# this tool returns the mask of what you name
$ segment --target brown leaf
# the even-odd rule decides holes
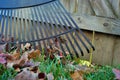
[[[66,43],[66,39],[64,39],[64,38],[60,36],[59,39],[61,43]]]
[[[39,72],[38,71],[38,66],[35,66],[29,70],[32,71],[35,73]]]
[[[61,61],[64,66],[67,62],[65,57],[62,57],[61,60]]]
[[[16,52],[12,54],[12,56],[14,59],[15,60],[19,59],[20,57],[20,52]]]
[[[22,55],[20,60],[23,60],[28,61],[28,52],[24,52]]]
[[[28,54],[28,59],[35,58],[40,55],[40,49],[39,51],[38,49]]]
[[[18,64],[14,64],[13,67],[15,69],[21,68],[22,67]]]
[[[24,65],[26,61],[23,59],[24,60],[20,60],[19,65],[22,66]]]
[[[71,74],[71,78],[74,80],[83,80],[82,76],[82,72],[80,75],[80,72],[76,71],[75,72]]]
[[[13,61],[15,59],[10,55],[8,55],[10,54],[6,55],[7,62],[9,60]]]
[[[50,53],[55,53],[57,50],[52,47],[54,46],[50,45],[48,46],[47,47],[47,52]]]
[[[52,61],[55,57],[53,54],[50,54],[50,58]]]

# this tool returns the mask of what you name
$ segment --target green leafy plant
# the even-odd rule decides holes
[[[8,80],[12,79],[16,76],[17,72],[12,68],[6,69],[8,68],[5,68],[1,63],[0,66],[0,80]]]

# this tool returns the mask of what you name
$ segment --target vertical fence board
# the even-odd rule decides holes
[[[113,55],[113,54],[114,40],[115,42],[114,37],[114,36],[104,34],[98,33],[96,31],[95,36],[94,42],[95,50],[93,53],[93,57],[92,62],[97,64],[108,65],[113,65],[112,61]],[[88,38],[92,41],[92,32],[88,31],[84,31],[84,32]],[[89,58],[90,54],[84,54],[86,55],[80,58],[83,59],[89,60]]]
[[[77,24],[81,27],[82,25],[82,29],[92,30],[94,30],[89,28],[94,28],[95,31],[97,27],[99,30],[97,31],[101,32],[107,32],[105,31],[103,29],[104,27],[108,31],[110,30],[108,29],[112,29],[111,32],[109,32],[107,33],[116,34],[120,34],[119,32],[120,32],[119,20],[114,20],[108,18],[115,18],[120,19],[120,0],[76,0],[78,2],[76,6],[76,4],[75,0],[66,0],[62,0],[62,2],[67,9],[72,13],[75,13],[75,15],[73,15],[73,19],[74,17]],[[95,37],[95,42],[94,42],[96,50],[93,53],[93,62],[98,64],[109,65],[116,65],[120,64],[120,36],[110,35],[96,32]],[[92,32],[88,31],[84,31],[87,37],[91,40],[92,40]],[[83,59],[89,60],[89,58],[90,54],[85,54],[85,56],[83,57],[80,58]],[[103,26],[104,23],[108,23],[110,27],[111,28],[107,27],[109,28]],[[85,18],[81,21],[79,21],[77,15],[78,16]],[[86,21],[86,23],[86,24],[83,23],[83,22],[84,21]],[[87,15],[86,18],[84,17],[83,16]],[[91,16],[89,19],[89,17],[87,18],[87,16]],[[97,16],[97,17],[94,15],[95,13]],[[92,21],[94,22],[90,23],[92,19]],[[92,24],[96,24],[94,25],[92,27]],[[85,26],[83,28],[82,24],[83,25]],[[97,24],[96,21],[98,21],[98,22]],[[100,18],[98,17],[99,15],[100,17]],[[87,22],[86,19],[87,19],[88,19]],[[100,23],[99,20],[100,20],[101,20]],[[87,24],[89,24],[90,25],[86,25]],[[75,11],[76,8],[76,13]],[[82,19],[81,17],[80,20]],[[77,18],[75,18],[76,16]],[[102,18],[103,16],[103,20]],[[95,23],[94,21],[95,20]],[[102,26],[99,26],[100,25]]]

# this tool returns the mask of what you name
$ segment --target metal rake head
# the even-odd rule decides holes
[[[75,22],[70,15],[65,9],[62,5],[59,0],[31,0],[31,2],[27,0],[22,1],[27,4],[25,4],[21,5],[19,1],[18,4],[18,5],[13,6],[12,3],[5,7],[4,5],[0,6],[0,40],[0,44],[9,43],[9,46],[13,45],[11,44],[16,44],[17,41],[22,44],[29,43],[31,43],[34,47],[34,49],[36,45],[38,45],[40,49],[46,49],[52,45],[53,47],[53,45],[58,48],[63,52],[66,57],[66,52],[69,52],[71,56],[71,57],[75,56],[79,57],[81,52],[82,57],[86,52],[90,53],[89,52],[91,48],[94,50],[94,48],[90,41],[88,40],[81,30],[80,30]],[[6,41],[8,37],[10,38],[8,39],[10,40]],[[13,41],[11,38],[12,36],[14,39]],[[3,2],[7,1],[8,0],[4,0]],[[37,3],[32,3],[32,2],[36,2]],[[2,40],[5,39],[5,41]],[[1,5],[1,0],[0,3]],[[16,3],[17,3],[17,2],[13,2]]]

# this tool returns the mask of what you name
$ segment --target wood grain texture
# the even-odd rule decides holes
[[[95,34],[94,45],[96,50],[93,52],[93,58],[92,62],[97,64],[106,65],[112,65],[117,66],[120,62],[119,63],[120,59],[120,53],[119,55],[120,51],[120,45],[119,40],[120,42],[120,37],[118,36],[110,35],[106,34],[102,34],[97,32]],[[92,41],[92,32],[90,31],[84,31],[84,32],[88,38]],[[90,54],[84,54],[86,55],[80,58],[82,59],[89,60],[89,58]]]
[[[120,13],[120,0],[71,0],[73,1],[69,0],[64,0],[60,1],[62,2],[65,7],[67,6],[65,5],[64,4],[68,4],[66,5],[70,7],[65,8],[70,10],[67,10],[70,12],[75,21],[79,26],[81,29],[90,30],[109,34],[120,35],[120,17],[119,19]],[[79,3],[76,3],[77,2]]]
[[[61,0],[61,1],[66,8],[67,9],[69,9],[67,10],[71,12],[69,13],[73,13],[75,10],[76,9],[78,10],[76,12],[80,14],[84,14],[95,15],[107,17],[114,18],[120,18],[120,0]]]

